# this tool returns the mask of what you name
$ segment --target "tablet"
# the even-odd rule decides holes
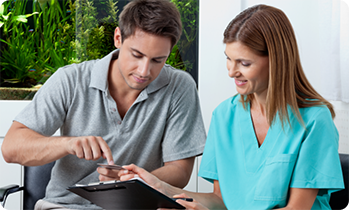
[[[126,181],[121,182],[105,183],[97,183],[90,185],[76,185],[68,188],[68,190],[80,196],[105,209],[156,209],[160,208],[185,209],[184,207],[176,202],[171,198],[151,187],[142,180],[140,179],[133,179]]]

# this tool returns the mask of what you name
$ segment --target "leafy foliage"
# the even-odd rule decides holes
[[[11,86],[30,87],[39,83],[43,83],[60,67],[70,64],[103,57],[115,49],[113,43],[114,30],[118,25],[118,0],[7,0],[0,6],[0,86]],[[181,40],[174,47],[167,61],[167,63],[177,68],[189,71],[195,68],[197,61],[197,38],[198,0],[170,0],[176,4],[181,13],[183,25],[183,32]]]
[[[29,87],[38,83],[44,83],[48,77],[60,67],[70,64],[103,57],[114,49],[112,44],[114,30],[118,26],[117,15],[118,10],[117,5],[117,0],[102,0],[98,1],[90,0],[47,0],[33,1],[32,6],[31,14],[23,15],[26,11],[28,0],[8,0],[3,3],[0,10],[1,39],[0,40],[3,44],[1,46],[0,79],[1,77],[0,86],[27,86]],[[99,15],[97,10],[94,6],[94,2],[105,5],[103,15]]]
[[[17,83],[24,82],[30,73],[27,71],[32,68],[36,65],[34,59],[36,55],[33,45],[33,35],[26,33],[29,29],[24,23],[28,22],[27,18],[33,15],[39,14],[35,12],[31,14],[25,14],[26,4],[19,1],[6,1],[1,5],[0,12],[0,17],[1,37],[0,42],[2,43],[1,48],[1,52],[0,63],[1,69],[0,71],[3,76],[4,74],[6,79],[5,81],[9,83]],[[5,43],[8,47],[3,47]]]
[[[193,64],[197,64],[197,49],[198,19],[199,9],[198,0],[171,0],[177,7],[180,13],[183,27],[183,31],[182,36],[178,43],[176,47],[174,47],[168,61],[169,64],[173,63],[181,69],[189,71],[189,72],[195,68]]]

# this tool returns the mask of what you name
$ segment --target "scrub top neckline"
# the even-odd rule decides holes
[[[275,123],[269,127],[267,134],[262,145],[259,146],[258,142],[253,125],[250,110],[250,104],[248,103],[245,110],[242,104],[243,102],[238,101],[237,110],[239,122],[240,132],[240,139],[244,148],[243,150],[245,159],[245,163],[246,171],[249,172],[254,173],[261,167],[272,150],[275,144],[278,140],[279,136],[282,131],[282,129],[279,123]],[[277,117],[275,120],[278,121]]]
[[[270,125],[267,132],[267,134],[264,139],[262,144],[260,146],[259,144],[256,132],[254,128],[254,127],[251,111],[250,103],[251,102],[247,103],[247,109],[250,121],[250,123],[248,123],[249,127],[252,128],[253,132],[254,139],[256,144],[255,144],[258,149],[263,149],[264,145],[268,142],[268,137],[270,136],[269,132],[270,134],[270,128],[271,130]]]

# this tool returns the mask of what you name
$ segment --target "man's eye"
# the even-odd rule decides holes
[[[138,55],[132,54],[132,55],[136,58],[140,58],[143,57]]]
[[[156,63],[161,63],[163,61],[161,60],[154,59],[153,61]]]

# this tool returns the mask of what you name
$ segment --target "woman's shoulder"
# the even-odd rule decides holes
[[[309,129],[314,126],[326,128],[335,127],[331,113],[327,106],[323,105],[315,105],[317,106],[313,106],[299,109],[301,116],[305,126]]]
[[[304,121],[309,121],[323,119],[332,119],[331,113],[327,106],[325,105],[318,105],[314,106],[302,108],[299,109],[301,115]]]

